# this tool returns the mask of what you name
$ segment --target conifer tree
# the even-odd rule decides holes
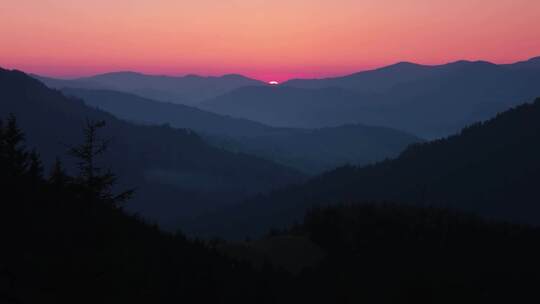
[[[57,189],[62,187],[66,185],[69,180],[69,177],[65,171],[63,167],[62,163],[59,158],[56,158],[55,162],[52,167],[50,174],[48,178],[48,182],[52,185],[56,187]]]
[[[109,205],[117,207],[121,203],[130,198],[133,194],[133,190],[124,191],[119,194],[114,194],[113,190],[117,177],[109,170],[104,170],[97,165],[97,158],[105,153],[109,144],[109,140],[100,139],[97,134],[99,129],[105,127],[105,121],[93,122],[88,120],[84,129],[84,142],[80,145],[70,149],[70,155],[78,159],[78,164],[79,174],[74,181],[77,186],[81,188],[82,195],[91,200],[104,202]]]
[[[17,125],[17,121],[14,115],[10,115],[2,133],[2,148],[6,163],[5,166],[6,172],[11,176],[20,176],[27,170],[29,161],[29,153],[25,151],[23,144],[24,140],[24,135]]]
[[[43,166],[40,158],[38,153],[34,150],[32,150],[29,154],[29,158],[28,173],[29,177],[34,180],[41,180],[43,176]]]

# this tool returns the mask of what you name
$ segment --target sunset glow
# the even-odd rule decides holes
[[[398,0],[392,1],[370,0],[228,0],[175,1],[171,0],[95,0],[91,1],[55,0],[3,0],[0,12],[0,66],[46,75],[70,77],[122,70],[130,70],[153,74],[183,75],[189,73],[208,75],[239,73],[266,81],[281,81],[295,77],[319,77],[344,74],[402,61],[411,61],[428,64],[443,63],[460,59],[479,59],[502,63],[521,60],[540,55],[540,0],[454,0]]]

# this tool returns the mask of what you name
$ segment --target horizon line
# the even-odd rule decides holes
[[[113,70],[100,73],[93,73],[89,74],[56,76],[48,74],[46,74],[27,72],[22,69],[13,68],[12,70],[18,70],[27,74],[42,77],[63,80],[75,80],[85,78],[89,78],[111,74],[135,74],[144,76],[157,77],[183,78],[187,77],[210,78],[221,78],[229,76],[238,76],[253,80],[259,81],[263,83],[269,83],[277,80],[263,80],[259,78],[245,74],[235,72],[227,73],[205,74],[191,73],[175,74],[151,73],[138,71],[135,69],[131,70],[127,69]],[[338,74],[329,74],[325,76],[317,77],[293,77],[277,82],[282,83],[294,80],[313,80],[345,77],[354,75],[360,73],[374,71],[402,64],[409,64],[427,67],[437,67],[462,62],[477,63],[481,62],[496,65],[508,65],[531,61],[531,60],[540,59],[540,56],[534,56],[527,59],[500,63],[479,59],[464,59],[442,62],[444,63],[419,63],[411,61],[397,61],[393,63],[370,68],[360,69],[353,72]]]

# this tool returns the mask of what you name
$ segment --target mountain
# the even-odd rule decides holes
[[[426,138],[437,138],[447,136],[474,122],[489,119],[498,113],[540,95],[540,68],[518,68],[522,66],[535,67],[536,58],[524,63],[517,63],[513,65],[497,65],[482,61],[460,61],[438,66],[424,66],[408,63],[403,63],[372,71],[364,72],[345,77],[317,80],[292,81],[277,87],[241,88],[202,103],[200,107],[208,111],[261,122],[272,126],[314,128],[338,126],[347,123],[358,123],[377,126],[383,126],[405,131]]]
[[[281,227],[301,218],[306,210],[314,206],[345,202],[384,201],[395,201],[413,204],[439,206],[471,212],[490,218],[498,218],[523,223],[540,224],[540,206],[537,199],[536,186],[540,180],[540,98],[533,103],[522,105],[501,114],[494,119],[465,128],[458,134],[447,138],[411,146],[397,158],[366,167],[347,166],[319,176],[302,185],[294,186],[267,195],[254,198],[240,205],[208,215],[202,222],[214,222],[214,226],[203,228],[208,233],[226,233],[230,236],[244,236],[249,232],[257,234],[273,226]]]
[[[540,297],[535,293],[540,267],[537,259],[540,249],[538,243],[539,229],[502,222],[487,221],[469,214],[438,208],[401,206],[390,204],[383,205],[366,204],[362,205],[347,205],[316,209],[308,213],[303,221],[293,229],[287,229],[285,233],[300,238],[306,235],[315,246],[327,254],[318,265],[303,273],[296,288],[306,288],[299,292],[307,296],[304,300],[308,303],[318,302],[323,303],[456,303],[465,298],[474,303],[493,303],[526,302]],[[308,251],[297,256],[310,256]]]
[[[183,104],[196,104],[204,100],[220,95],[237,88],[247,86],[259,86],[265,84],[257,80],[251,79],[240,75],[232,74],[219,77],[205,77],[193,75],[189,75],[181,77],[149,75],[133,72],[116,72],[69,80],[61,80],[38,76],[35,76],[47,85],[58,89],[69,88],[106,89],[132,93],[144,97],[161,101]]]
[[[408,82],[435,76],[439,69],[433,67],[407,62],[401,62],[392,65],[373,70],[351,74],[346,76],[320,79],[292,79],[283,83],[283,86],[312,89],[332,87],[336,87],[358,91],[371,92],[375,92],[387,90],[400,83]]]
[[[110,152],[103,160],[103,166],[113,168],[127,185],[140,189],[128,209],[140,213],[147,218],[163,223],[179,217],[188,217],[221,204],[231,203],[249,195],[297,182],[302,179],[303,175],[292,169],[255,157],[239,153],[233,153],[208,145],[202,138],[191,131],[172,128],[168,126],[151,126],[137,125],[120,120],[105,112],[87,106],[80,100],[65,97],[61,92],[49,89],[45,85],[21,72],[0,70],[0,117],[5,117],[10,113],[15,114],[27,137],[29,146],[38,148],[46,165],[53,163],[56,157],[64,158],[68,148],[81,142],[83,133],[82,129],[87,120],[107,122],[101,137],[111,139]]]
[[[282,131],[263,136],[255,137],[225,138],[210,138],[210,142],[231,151],[237,151],[259,156],[303,171],[310,174],[318,174],[347,164],[360,165],[367,165],[390,158],[396,157],[411,144],[421,142],[421,139],[413,135],[393,129],[381,127],[372,127],[359,124],[349,124],[341,126],[317,129],[277,129]]]
[[[122,119],[155,124],[169,124],[173,127],[191,129],[202,135],[208,142],[227,150],[250,154],[281,163],[311,174],[317,173],[347,164],[363,165],[396,156],[410,144],[422,141],[413,135],[387,128],[371,127],[357,124],[331,128],[315,129],[275,128],[242,119],[237,119],[215,114],[184,105],[159,102],[126,93],[105,90],[63,89],[64,94],[81,98],[87,105],[107,111]]]
[[[227,136],[259,136],[273,132],[274,129],[265,125],[243,119],[238,119],[216,114],[185,105],[170,103],[156,101],[133,94],[109,90],[99,90],[66,88],[61,91],[68,96],[73,96],[82,99],[88,106],[95,107],[108,112],[122,119],[149,124],[169,124],[175,128],[182,128],[195,130],[199,133]]]
[[[526,69],[530,70],[535,69],[540,69],[540,55],[539,57],[535,57],[528,60],[515,63],[506,65],[507,67],[515,69]]]
[[[465,298],[478,303],[514,303],[538,302],[537,286],[540,270],[538,262],[540,229],[501,222],[485,221],[471,215],[438,208],[410,207],[386,204],[345,205],[312,210],[307,213],[303,222],[283,231],[273,231],[269,236],[252,241],[237,242],[192,240],[181,233],[165,233],[136,217],[125,213],[116,194],[109,186],[115,179],[114,174],[95,170],[89,176],[82,171],[73,176],[69,175],[57,164],[49,177],[44,177],[38,154],[24,148],[24,134],[18,129],[15,118],[11,117],[0,124],[0,238],[3,244],[0,253],[0,303],[74,303],[101,303],[105,299],[120,303],[330,303],[455,303]],[[86,165],[92,164],[92,157],[82,153],[79,160]],[[90,135],[85,143],[93,143]]]
[[[121,303],[228,303],[257,303],[263,294],[270,299],[278,294],[268,287],[267,282],[271,278],[273,288],[280,288],[287,276],[271,270],[257,271],[249,265],[224,256],[209,245],[188,238],[182,234],[165,233],[137,217],[127,215],[119,206],[117,200],[107,198],[112,194],[100,182],[98,187],[95,179],[103,181],[103,175],[97,174],[90,180],[79,174],[75,176],[66,175],[59,166],[49,178],[40,171],[39,158],[23,147],[22,136],[11,118],[0,125],[0,217],[0,238],[2,242],[0,253],[0,303],[74,303],[98,303],[111,301]]]
[[[451,63],[439,65],[424,65],[408,62],[401,62],[388,66],[372,70],[365,71],[339,77],[316,79],[292,79],[283,83],[281,85],[302,88],[319,88],[336,87],[358,91],[371,92],[383,92],[399,84],[422,80],[442,76],[446,73],[457,67],[469,64],[485,64],[485,61],[477,61],[475,62],[462,60]],[[528,60],[509,64],[502,64],[498,66],[514,69],[536,69],[540,68],[540,57],[536,57]]]
[[[376,98],[371,94],[362,94],[339,88],[306,89],[283,86],[275,86],[271,87],[246,87],[238,89],[201,103],[198,107],[205,110],[229,116],[248,119],[277,127],[306,128],[315,128],[334,127],[349,123],[363,123],[358,114],[363,105],[370,106],[366,101]]]

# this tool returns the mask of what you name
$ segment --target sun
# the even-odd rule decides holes
[[[280,83],[276,81],[269,81],[268,84],[271,85],[277,85]]]

